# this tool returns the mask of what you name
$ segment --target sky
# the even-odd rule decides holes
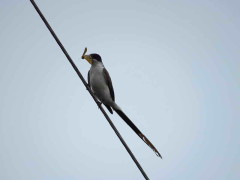
[[[99,53],[112,78],[117,103],[139,128],[151,141],[163,156],[162,160],[115,114],[109,115],[151,180],[180,180],[236,180],[240,179],[240,110],[240,48],[240,10],[240,2],[232,0],[201,0],[123,0],[119,1],[107,0],[37,0],[36,2],[86,79],[90,65],[80,57],[84,49],[88,46],[88,53]],[[0,0],[0,109],[0,180],[135,180],[144,179],[106,120],[103,116],[62,52],[29,1],[25,0]]]

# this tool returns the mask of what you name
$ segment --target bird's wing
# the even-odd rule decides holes
[[[115,98],[114,91],[111,79],[109,74],[107,70],[104,68],[103,71],[104,77],[107,84],[109,88],[111,96],[113,100],[114,102],[115,100]]]

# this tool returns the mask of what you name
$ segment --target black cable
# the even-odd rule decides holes
[[[34,0],[30,0],[35,9],[36,10],[43,21],[54,38],[60,47],[70,63],[87,89],[94,100],[111,126],[122,143],[129,154],[146,180],[149,180],[148,176],[146,174],[143,169],[126,143],[109,117],[105,111],[102,107],[98,105],[98,101],[93,94],[86,81],[80,72],[77,67],[74,63],[70,56],[62,44],[53,30],[44,16],[38,7]]]

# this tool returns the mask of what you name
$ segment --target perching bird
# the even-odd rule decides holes
[[[126,122],[141,139],[156,153],[156,155],[162,158],[161,154],[160,154],[154,146],[147,138],[133,123],[125,114],[121,109],[115,102],[115,98],[114,91],[111,79],[108,72],[105,68],[102,62],[101,56],[97,54],[93,54],[87,55],[86,56],[84,52],[82,59],[86,59],[91,65],[91,67],[88,73],[88,84],[93,92],[94,94],[100,102],[104,104],[111,114],[113,114],[112,108],[125,122]]]

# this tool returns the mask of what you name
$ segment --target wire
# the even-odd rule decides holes
[[[54,38],[60,47],[70,63],[88,91],[94,100],[105,117],[116,134],[127,151],[139,169],[146,180],[150,180],[149,179],[147,175],[130,149],[115,126],[105,111],[102,107],[102,106],[98,104],[98,101],[93,94],[86,81],[80,72],[75,64],[66,50],[63,45],[60,41],[55,33],[46,19],[38,7],[34,0],[30,0],[35,9],[36,10],[43,21]]]

